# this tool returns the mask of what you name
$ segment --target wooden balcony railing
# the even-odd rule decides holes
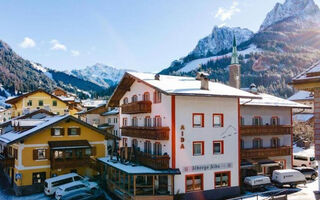
[[[129,114],[146,113],[151,113],[151,108],[152,102],[150,101],[136,101],[138,102],[134,102],[127,104],[122,104],[121,106],[121,110],[122,114]]]
[[[162,156],[157,155],[153,155],[149,154],[139,151],[137,151],[137,160],[140,164],[151,168],[157,170],[162,170],[167,169],[169,168],[169,164],[170,158],[168,155],[160,155]]]
[[[248,149],[241,149],[241,159],[247,159],[264,158],[276,156],[282,156],[291,155],[291,147],[289,146],[281,146],[283,147],[269,148]]]
[[[54,169],[74,168],[81,166],[89,166],[90,162],[90,157],[83,157],[85,158],[81,158],[75,159],[76,158],[66,159],[68,158],[62,159],[51,159],[51,168]]]
[[[3,169],[5,168],[14,167],[15,163],[15,159],[11,157],[3,156],[5,155],[0,154],[0,165]]]
[[[258,126],[245,125],[247,126],[240,126],[240,132],[241,136],[248,136],[267,135],[282,135],[291,134],[292,128],[292,126],[288,125],[282,125],[274,126],[270,125]]]
[[[146,139],[159,140],[169,140],[169,131],[170,131],[169,127],[138,127],[130,126],[126,126],[121,128],[121,135],[124,136],[142,138]]]

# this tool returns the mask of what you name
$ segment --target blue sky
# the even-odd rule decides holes
[[[92,0],[88,1],[72,0],[56,0],[52,1],[34,0],[11,0],[9,1],[1,1],[0,8],[0,39],[6,42],[21,56],[32,61],[40,63],[47,67],[62,70],[68,70],[92,65],[98,62],[116,67],[153,72],[158,71],[169,66],[172,61],[186,55],[192,50],[200,39],[208,35],[215,25],[238,26],[257,31],[268,11],[272,9],[276,2],[284,3],[284,0],[154,0]]]

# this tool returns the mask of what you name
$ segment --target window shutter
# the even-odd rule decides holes
[[[71,133],[71,129],[69,127],[68,129],[68,135],[72,134]]]
[[[51,128],[51,136],[55,135],[54,134],[54,128]]]
[[[94,145],[91,150],[92,152],[92,156],[96,156],[96,147]]]
[[[49,149],[45,149],[45,159],[49,159]]]
[[[77,135],[80,135],[81,131],[81,129],[79,128],[77,128]]]
[[[39,150],[35,149],[33,151],[33,160],[38,160],[38,151]]]
[[[61,135],[64,135],[65,129],[63,128],[61,128]]]

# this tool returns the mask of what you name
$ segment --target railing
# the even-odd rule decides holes
[[[122,114],[129,114],[146,113],[151,113],[151,108],[152,102],[150,101],[136,101],[138,102],[134,102],[127,104],[122,104],[121,106],[121,110]]]
[[[168,155],[163,155],[161,156],[157,155],[153,155],[149,154],[139,151],[137,151],[137,161],[142,165],[147,166],[153,169],[158,170],[168,169],[169,168],[169,164],[170,158]]]
[[[146,139],[159,140],[169,140],[169,131],[170,131],[169,127],[141,127],[127,126],[121,128],[121,135],[124,136],[142,138]]]
[[[0,154],[0,165],[3,169],[4,168],[14,167],[15,163],[15,159],[11,157],[4,156],[3,154]]]
[[[277,156],[282,156],[291,155],[291,147],[287,146],[281,146],[283,147],[269,148],[248,149],[241,149],[241,159],[263,158]]]
[[[292,130],[292,126],[288,125],[279,125],[275,126],[271,125],[257,126],[246,125],[244,126],[240,126],[240,130],[241,136],[248,136],[267,135],[280,135],[291,134]]]
[[[77,158],[66,159],[68,158],[62,159],[51,159],[51,168],[54,169],[72,168],[75,168],[81,166],[89,166],[90,161],[90,157],[83,157],[85,158],[81,158],[75,159]]]

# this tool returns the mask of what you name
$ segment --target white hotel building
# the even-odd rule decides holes
[[[120,162],[112,161],[108,158],[99,159],[107,166],[106,175],[107,187],[115,194],[121,198],[129,197],[133,199],[150,199],[155,196],[159,199],[173,199],[173,194],[183,194],[186,199],[214,199],[234,196],[240,194],[240,137],[239,133],[240,119],[240,98],[255,99],[257,95],[228,86],[220,83],[208,81],[206,74],[198,74],[197,78],[159,75],[144,73],[126,72],[109,102],[110,107],[120,107],[120,122],[122,142],[124,148],[121,150],[124,160],[137,163],[139,165],[132,165],[125,161]]]

